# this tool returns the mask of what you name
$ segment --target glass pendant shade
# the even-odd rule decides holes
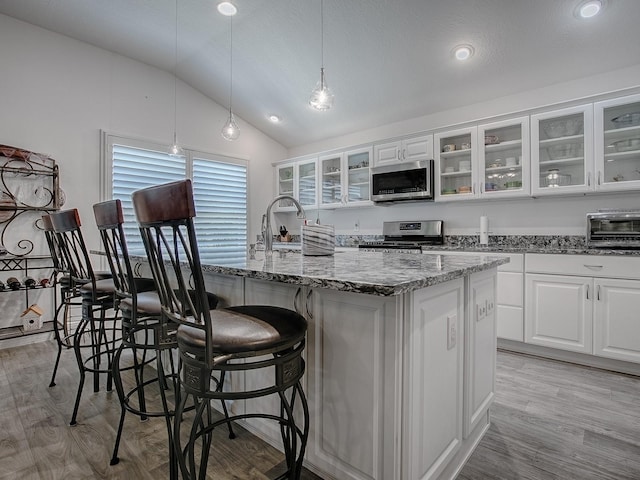
[[[184,151],[182,147],[178,144],[176,132],[174,132],[174,140],[172,145],[169,150],[169,155],[173,157],[180,157],[184,156]]]
[[[309,102],[310,106],[317,110],[324,111],[330,109],[333,104],[334,96],[326,82],[324,72],[324,68],[321,68],[321,75],[320,79],[312,93]]]
[[[227,140],[232,141],[237,139],[240,134],[240,130],[234,118],[233,114],[230,109],[229,116],[227,121],[223,127],[221,133],[223,137]]]

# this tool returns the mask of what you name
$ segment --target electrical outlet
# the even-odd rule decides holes
[[[456,346],[457,338],[457,315],[447,316],[447,349],[450,350]]]
[[[480,321],[484,319],[486,315],[487,311],[487,301],[485,300],[484,302],[480,303],[477,304],[477,321]]]
[[[354,227],[354,231],[359,231],[360,229],[360,224],[359,219],[355,221]]]

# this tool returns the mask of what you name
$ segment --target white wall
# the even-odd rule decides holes
[[[64,208],[79,208],[84,225],[90,227],[93,223],[92,205],[99,201],[100,171],[100,130],[168,144],[172,143],[174,123],[174,77],[169,73],[0,14],[0,58],[3,62],[0,77],[0,143],[48,154],[59,163],[61,184],[67,198]],[[286,157],[287,153],[284,147],[240,119],[241,138],[232,144],[219,135],[228,111],[183,83],[177,82],[177,130],[180,144],[201,151],[249,159],[250,239],[258,233],[264,206],[273,196],[271,163]],[[100,246],[97,232],[93,228],[85,234],[92,249]]]
[[[380,234],[383,220],[444,219],[446,234],[473,234],[479,230],[479,217],[484,214],[489,216],[491,231],[495,234],[549,234],[580,235],[585,233],[586,225],[585,214],[603,208],[640,208],[640,193],[617,194],[511,200],[475,201],[447,203],[411,203],[382,207],[320,211],[321,222],[334,224],[338,234]],[[385,139],[422,132],[442,130],[454,125],[468,123],[492,117],[502,117],[527,110],[541,111],[562,103],[578,104],[610,96],[617,91],[621,95],[640,92],[640,64],[624,69],[574,81],[542,87],[538,89],[460,108],[386,125],[376,128],[347,134],[324,141],[289,149],[288,158],[358,145],[375,143]],[[279,223],[284,223],[293,231],[297,231],[296,222],[292,214],[279,214]],[[356,222],[360,225],[358,231],[354,229]]]

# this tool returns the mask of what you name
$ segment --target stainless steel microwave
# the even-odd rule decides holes
[[[601,211],[587,214],[587,245],[590,247],[613,248],[625,248],[636,249],[640,248],[640,211],[636,210],[622,211],[608,210],[610,211]]]
[[[434,182],[433,160],[406,162],[372,168],[371,189],[371,199],[377,203],[402,201],[433,200]]]

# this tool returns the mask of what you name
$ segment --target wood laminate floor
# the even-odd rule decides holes
[[[457,480],[482,480],[486,479],[525,480],[640,480],[640,378],[534,357],[498,351],[496,397],[492,410],[491,427],[459,475]]]
[[[538,480],[640,479],[640,379],[523,355],[499,352],[496,399],[492,411],[492,425],[457,480],[507,479]],[[64,352],[56,386],[49,389],[48,384],[55,353],[53,341],[0,350],[0,479],[167,479],[167,453],[165,424],[160,418],[141,423],[136,416],[127,415],[119,465],[109,466],[119,411],[116,393],[92,392],[89,384],[85,389],[77,427],[68,426],[76,388],[76,364],[71,352]],[[282,455],[243,429],[237,429],[238,438],[230,442],[222,430],[214,441],[216,454],[210,465],[208,477],[218,479],[268,479],[282,466]],[[317,476],[305,470],[304,480],[319,480]]]

